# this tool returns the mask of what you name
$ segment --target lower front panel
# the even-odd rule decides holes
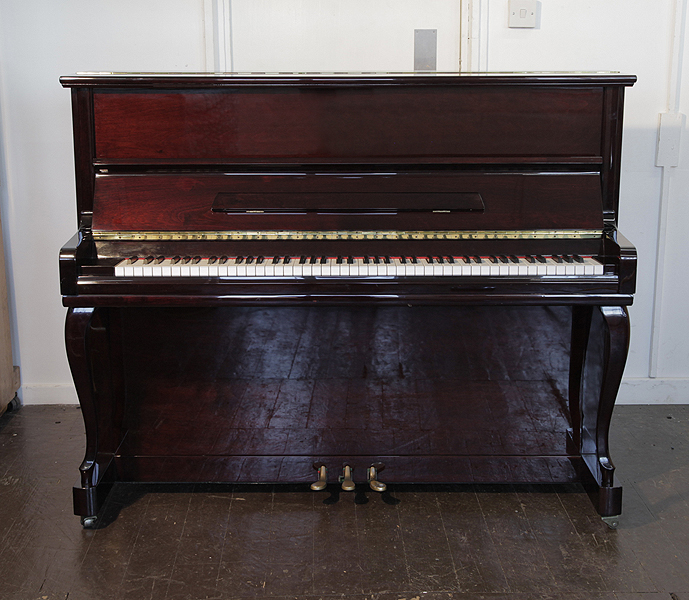
[[[354,481],[366,481],[366,468],[377,461],[386,465],[379,478],[388,482],[569,482],[577,479],[565,444],[570,421],[566,402],[571,314],[569,307],[296,307],[192,309],[121,309],[126,400],[123,416],[126,434],[115,460],[117,479],[128,481],[300,482],[315,480],[314,461],[327,464],[330,482],[338,479],[346,462],[354,468]]]

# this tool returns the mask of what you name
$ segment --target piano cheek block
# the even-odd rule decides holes
[[[60,254],[61,291],[67,308],[66,348],[84,419],[87,451],[74,488],[74,512],[92,527],[114,482],[300,483],[312,490],[381,491],[398,483],[583,483],[600,515],[614,525],[621,510],[621,488],[615,484],[608,429],[626,358],[637,251],[617,230],[624,88],[634,84],[634,76],[614,74],[417,75],[138,75],[88,74],[64,77],[61,83],[72,91],[79,229]],[[517,409],[504,418],[506,405],[524,396],[562,427],[522,436],[537,421]],[[554,379],[567,394],[564,415],[560,394],[548,392]],[[552,364],[569,364],[566,375]],[[390,411],[378,416],[376,402]]]

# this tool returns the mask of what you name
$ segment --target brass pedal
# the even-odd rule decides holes
[[[354,491],[356,486],[352,478],[353,470],[351,466],[346,463],[343,468],[343,476],[339,479],[341,479],[341,487],[343,491]]]
[[[325,464],[321,463],[314,463],[313,467],[318,471],[318,480],[314,482],[310,486],[312,490],[317,491],[321,491],[325,489],[327,485],[327,468]]]
[[[386,484],[378,480],[378,473],[386,467],[381,463],[375,463],[369,467],[368,472],[368,479],[369,485],[372,490],[376,492],[384,492],[387,488]]]

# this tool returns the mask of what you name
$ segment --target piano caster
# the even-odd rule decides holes
[[[384,492],[387,488],[386,484],[378,480],[378,473],[384,469],[384,465],[381,463],[375,463],[369,467],[368,472],[368,479],[369,485],[372,490],[376,492]]]
[[[341,487],[343,491],[354,491],[356,486],[352,478],[353,468],[349,465],[345,464],[343,468],[343,475],[340,479],[341,483]]]
[[[97,516],[82,516],[80,519],[81,524],[84,529],[92,529],[96,527],[97,521]]]
[[[325,489],[327,485],[327,468],[325,464],[321,463],[314,463],[314,467],[318,472],[318,480],[311,484],[310,488],[315,491],[321,491]]]
[[[619,525],[619,521],[620,515],[616,515],[614,516],[605,516],[601,517],[602,521],[611,529],[617,529]]]

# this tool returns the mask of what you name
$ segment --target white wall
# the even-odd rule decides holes
[[[414,29],[437,29],[438,58],[436,68],[441,71],[457,71],[459,62],[460,34],[460,0],[454,0],[316,0],[231,0],[231,45],[229,66],[235,71],[409,71],[414,68]]]
[[[206,67],[202,0],[117,0],[71,0],[51,1],[1,0],[0,5],[0,93],[2,140],[4,155],[1,195],[8,259],[8,276],[11,292],[11,310],[15,320],[14,342],[15,362],[21,368],[23,402],[76,402],[64,350],[63,326],[65,310],[61,307],[57,264],[58,250],[76,231],[76,217],[70,95],[58,82],[59,76],[85,70],[201,70]]]
[[[648,378],[652,344],[653,289],[662,171],[654,162],[658,114],[667,109],[674,7],[685,0],[542,0],[539,28],[530,30],[507,29],[507,0],[439,0],[435,3],[407,0],[367,0],[366,27],[359,27],[332,7],[348,6],[345,1],[321,0],[322,12],[312,10],[319,0],[221,0],[218,4],[232,9],[232,41],[227,62],[237,70],[366,69],[405,69],[396,61],[410,53],[409,41],[394,42],[398,25],[438,29],[440,70],[456,62],[456,41],[443,28],[455,29],[458,5],[474,7],[473,45],[469,64],[485,70],[615,70],[638,75],[638,84],[627,91],[620,227],[639,249],[639,290],[633,311],[632,348],[620,401],[689,402],[689,319],[682,318],[689,285],[684,274],[684,237],[689,224],[689,205],[684,197],[689,186],[689,147],[684,142],[679,166],[670,173],[667,244],[657,356],[657,379]],[[74,402],[62,335],[64,312],[59,301],[57,251],[76,229],[69,93],[58,85],[59,75],[85,70],[184,71],[205,70],[207,54],[204,19],[211,0],[120,0],[116,2],[90,0],[1,0],[0,5],[0,99],[2,142],[0,189],[9,268],[16,362],[21,365],[24,402]],[[689,73],[682,78],[680,110],[689,113]],[[340,47],[353,41],[368,50],[355,60]],[[447,16],[438,18],[414,12],[424,4]],[[324,22],[331,33],[322,36]],[[271,9],[283,6],[280,16]],[[396,8],[395,18],[384,17]]]
[[[638,83],[626,93],[620,211],[620,229],[636,246],[639,253],[638,290],[631,312],[632,338],[629,358],[619,402],[689,402],[689,319],[684,318],[684,301],[689,290],[684,272],[683,244],[689,224],[686,198],[688,186],[689,140],[685,140],[679,167],[671,172],[672,183],[668,206],[667,257],[662,288],[662,317],[659,323],[659,345],[656,349],[657,378],[649,379],[649,365],[651,360],[654,282],[662,170],[654,165],[659,113],[667,111],[675,7],[684,5],[686,0],[592,0],[584,2],[567,0],[544,0],[539,3],[540,16],[538,29],[507,29],[507,0],[479,0],[475,7],[485,34],[480,44],[480,66],[490,71],[557,70],[573,71],[614,70],[638,75]],[[684,49],[684,85],[689,87],[689,51]],[[689,89],[683,95],[680,110],[689,111],[689,93]]]

